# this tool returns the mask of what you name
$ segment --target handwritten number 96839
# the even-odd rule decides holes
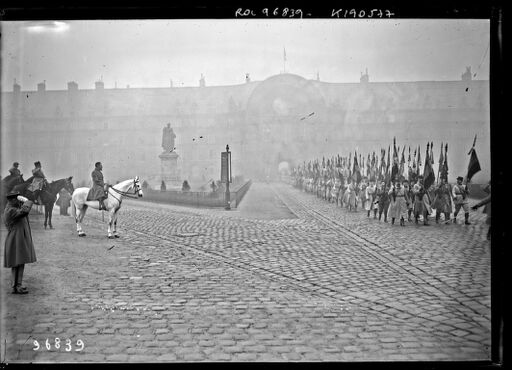
[[[48,337],[41,345],[37,340],[32,341],[34,346],[32,350],[37,351],[41,349],[45,349],[49,351],[52,350],[52,346],[56,350],[63,350],[67,352],[73,351],[73,345],[72,340],[68,338],[63,341],[62,342],[60,338],[56,337],[52,342]],[[80,339],[76,340],[76,345],[74,349],[75,352],[79,352],[83,350],[85,346],[84,342]]]

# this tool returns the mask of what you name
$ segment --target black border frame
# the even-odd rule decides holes
[[[332,18],[333,9],[389,9],[393,14],[392,19],[409,18],[436,19],[490,19],[490,72],[491,174],[495,199],[500,200],[494,204],[495,211],[492,218],[491,267],[491,361],[445,362],[374,362],[336,363],[345,366],[360,368],[370,367],[399,369],[412,367],[425,369],[466,368],[504,368],[506,363],[505,354],[506,336],[504,321],[504,314],[507,310],[505,298],[506,278],[506,245],[510,245],[509,236],[502,213],[510,195],[505,190],[508,183],[505,178],[507,135],[504,118],[505,91],[509,77],[504,67],[506,49],[504,43],[505,11],[503,2],[498,0],[476,3],[458,0],[453,0],[424,2],[391,0],[387,2],[352,0],[339,2],[332,4],[306,3],[299,1],[278,2],[274,1],[262,2],[243,2],[231,4],[220,1],[210,4],[205,1],[195,3],[191,1],[160,2],[155,0],[137,1],[132,0],[120,1],[104,1],[101,5],[93,4],[89,1],[76,1],[72,3],[63,0],[38,2],[5,0],[0,6],[0,21],[33,20],[73,20],[170,19],[236,19],[235,13],[238,8],[257,10],[256,16],[248,18],[267,18],[257,11],[263,8],[302,8],[306,18]],[[29,364],[37,369],[59,368],[112,365],[118,367],[133,366],[138,364],[96,364],[56,363],[54,364]],[[7,367],[26,367],[28,364],[10,364],[0,363],[0,369]],[[292,365],[311,365],[301,361]],[[169,364],[155,364],[150,366],[168,366]],[[224,366],[238,363],[221,363]],[[285,19],[278,16],[268,18]],[[254,363],[243,363],[245,367]],[[178,363],[186,366],[190,364]]]

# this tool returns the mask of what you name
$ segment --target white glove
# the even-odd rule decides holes
[[[19,195],[18,197],[17,195],[17,199],[20,201],[24,203],[24,202],[28,201],[28,198],[27,198],[23,196]]]

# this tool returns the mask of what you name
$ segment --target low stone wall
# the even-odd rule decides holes
[[[200,207],[225,207],[226,203],[224,191],[211,192],[183,191],[175,190],[157,191],[159,190],[146,189],[144,192],[144,200],[149,201],[163,203],[182,205]],[[243,197],[250,187],[252,181],[250,180],[246,182],[230,191],[231,208],[236,208],[243,198]]]

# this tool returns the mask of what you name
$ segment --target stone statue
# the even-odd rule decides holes
[[[163,149],[167,152],[171,152],[175,149],[174,145],[175,145],[174,141],[176,137],[176,136],[173,130],[170,126],[169,122],[166,127],[163,128],[162,141],[162,145]]]

